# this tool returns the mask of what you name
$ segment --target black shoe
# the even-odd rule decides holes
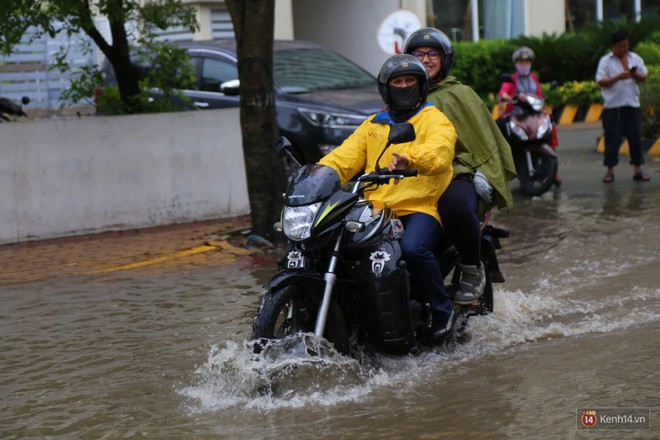
[[[432,343],[440,343],[450,338],[453,332],[453,327],[456,317],[453,310],[447,322],[441,325],[436,325],[436,322],[432,325],[429,333],[429,337]]]

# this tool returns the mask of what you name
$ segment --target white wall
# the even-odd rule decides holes
[[[239,120],[239,109],[224,109],[193,112],[106,117],[89,117],[67,120],[46,120],[0,124],[0,244],[104,231],[146,227],[243,215],[250,212]]]
[[[295,38],[317,42],[345,56],[375,75],[378,73],[383,63],[390,55],[386,53],[380,48],[377,37],[379,27],[384,18],[392,12],[403,8],[407,8],[418,15],[421,23],[425,26],[426,20],[425,15],[419,16],[421,11],[425,11],[424,0],[337,0],[333,1],[321,0],[293,0],[293,21]]]
[[[564,0],[526,0],[525,5],[526,26],[525,31],[525,35],[540,36],[544,33],[551,34],[556,33],[559,35],[565,32],[565,9]]]
[[[289,40],[294,39],[292,5],[291,0],[275,0],[274,34],[274,38],[277,39]]]

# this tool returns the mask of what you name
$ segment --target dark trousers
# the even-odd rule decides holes
[[[438,210],[446,233],[461,255],[461,263],[469,265],[480,265],[481,250],[480,223],[477,214],[478,202],[473,183],[466,177],[459,176],[452,181],[440,198],[438,204]]]
[[[400,217],[405,231],[401,243],[402,252],[412,279],[413,284],[430,304],[434,319],[442,323],[447,321],[452,311],[452,302],[449,295],[444,286],[444,278],[433,251],[439,244],[443,236],[441,225],[431,216],[423,213],[416,213]]]
[[[619,161],[619,152],[624,136],[628,141],[631,160],[631,164],[636,165],[640,165],[644,164],[644,159],[641,147],[641,131],[642,129],[640,109],[635,107],[620,107],[616,108],[607,108],[603,110],[602,117],[602,123],[604,131],[605,146],[604,161],[604,165],[608,167],[615,167]]]

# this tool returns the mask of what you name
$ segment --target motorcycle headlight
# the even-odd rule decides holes
[[[329,128],[357,128],[367,117],[362,115],[346,114],[320,111],[304,108],[299,108],[298,111],[302,114],[314,125]]]
[[[284,207],[282,219],[283,231],[288,238],[295,241],[300,241],[310,237],[314,219],[322,203],[316,203],[308,205],[293,207],[288,206]]]

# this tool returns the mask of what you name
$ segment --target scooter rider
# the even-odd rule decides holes
[[[500,118],[510,114],[512,110],[512,100],[520,93],[531,93],[542,98],[543,96],[538,79],[531,70],[532,65],[535,58],[535,54],[531,48],[524,46],[515,50],[512,56],[512,60],[515,67],[515,73],[512,74],[513,83],[507,82],[502,83],[498,96],[506,106],[500,111]]]
[[[382,156],[381,161],[391,171],[397,169],[416,169],[419,174],[416,178],[403,179],[396,185],[383,185],[365,194],[369,200],[381,202],[392,208],[402,221],[405,231],[401,243],[402,252],[416,287],[430,304],[432,316],[431,340],[441,341],[450,335],[454,319],[452,302],[444,286],[444,277],[433,253],[443,235],[436,203],[451,181],[456,134],[453,125],[437,108],[426,102],[428,88],[427,73],[424,65],[411,55],[395,55],[387,60],[382,67],[378,76],[378,89],[387,107],[369,117],[337,148],[321,159],[319,163],[333,168],[339,175],[343,185],[360,171],[376,169],[378,159],[388,139],[389,125],[394,123],[409,122],[415,127],[416,139],[410,143],[392,145]]]
[[[457,248],[461,256],[460,266],[463,275],[453,301],[461,304],[468,304],[479,298],[483,293],[485,285],[485,274],[481,259],[480,219],[491,207],[506,208],[513,205],[512,196],[507,183],[516,176],[510,147],[482,100],[473,90],[448,74],[453,64],[454,53],[451,41],[442,31],[434,28],[423,28],[411,33],[404,46],[404,52],[413,55],[422,62],[428,71],[430,84],[428,99],[445,114],[454,125],[458,137],[455,148],[453,180],[439,199],[438,208],[445,230]]]

